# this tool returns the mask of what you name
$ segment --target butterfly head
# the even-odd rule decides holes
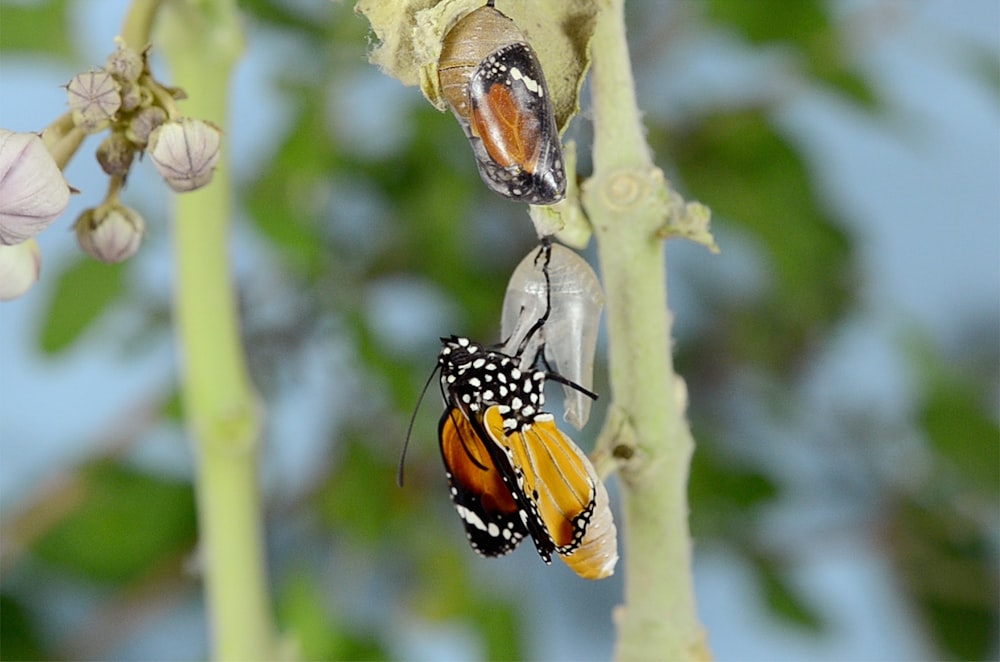
[[[521,371],[515,358],[496,350],[486,348],[464,337],[454,336],[442,339],[442,348],[438,360],[442,390],[447,400],[468,413],[482,412],[488,407],[497,405],[504,419],[504,427],[508,429],[519,429],[530,424],[540,416],[550,416],[543,413],[545,372],[541,371]]]

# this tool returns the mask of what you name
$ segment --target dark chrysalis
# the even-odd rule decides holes
[[[465,132],[473,150],[481,177],[489,188],[503,197],[536,205],[554,204],[565,198],[566,174],[555,116],[544,75],[534,50],[512,20],[494,8],[492,1],[463,17],[445,35],[438,64],[438,74],[442,94]]]

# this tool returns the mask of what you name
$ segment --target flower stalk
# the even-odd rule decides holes
[[[257,395],[250,381],[239,331],[238,315],[227,247],[232,192],[229,168],[223,153],[212,185],[175,197],[174,229],[176,258],[175,327],[181,351],[182,402],[197,461],[196,484],[203,569],[214,660],[278,659],[266,578],[258,474],[258,458],[261,412]],[[243,47],[235,0],[180,0],[165,4],[157,16],[158,46],[164,52],[174,75],[188,93],[185,112],[225,127],[228,116],[228,95],[233,67]],[[126,26],[149,24],[144,16],[127,18]],[[135,6],[144,12],[157,3],[152,0],[140,0]],[[145,44],[134,35],[125,34],[129,45],[140,48]]]
[[[625,580],[624,604],[615,611],[618,639],[615,654],[617,660],[661,659],[700,660],[711,658],[706,639],[696,614],[691,566],[692,554],[688,525],[687,478],[694,444],[685,415],[686,390],[682,379],[673,372],[671,349],[671,318],[667,303],[663,228],[682,205],[668,203],[677,197],[653,163],[636,102],[624,21],[624,0],[610,0],[599,18],[592,44],[592,82],[595,132],[592,177],[583,185],[582,200],[596,237],[606,296],[612,405],[594,455],[604,466],[610,457],[617,463],[623,516],[621,524]]]
[[[73,123],[72,113],[66,112],[43,131],[42,138],[58,167],[64,171],[69,162],[76,153],[86,136],[85,132]]]

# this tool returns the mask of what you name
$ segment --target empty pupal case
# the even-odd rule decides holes
[[[571,249],[555,243],[551,245],[551,256],[548,266],[551,310],[545,324],[535,333],[522,353],[522,369],[529,369],[540,347],[544,342],[544,354],[551,367],[561,376],[589,390],[593,382],[593,364],[604,294],[595,272],[586,261]],[[511,354],[546,311],[546,282],[539,250],[535,249],[524,258],[512,274],[507,287],[501,319],[501,337],[505,339],[504,351]],[[565,420],[578,429],[582,428],[590,417],[591,398],[570,386],[564,386]]]

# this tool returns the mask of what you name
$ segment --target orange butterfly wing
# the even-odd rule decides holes
[[[439,425],[440,448],[445,465],[452,499],[463,521],[468,539],[473,549],[484,556],[491,557],[503,555],[515,548],[528,532],[520,515],[519,508],[506,481],[504,472],[511,473],[502,457],[493,458],[477,428],[458,408],[448,407],[441,419]]]
[[[505,430],[499,407],[493,406],[487,409],[483,417],[483,427],[492,440],[503,449],[513,471],[517,491],[530,509],[528,527],[542,556],[546,558],[545,551],[553,546],[571,569],[584,578],[599,579],[612,575],[617,559],[617,535],[606,490],[589,460],[569,437],[557,428],[551,415],[537,416],[535,421],[519,430]],[[548,539],[539,544],[539,527]]]

